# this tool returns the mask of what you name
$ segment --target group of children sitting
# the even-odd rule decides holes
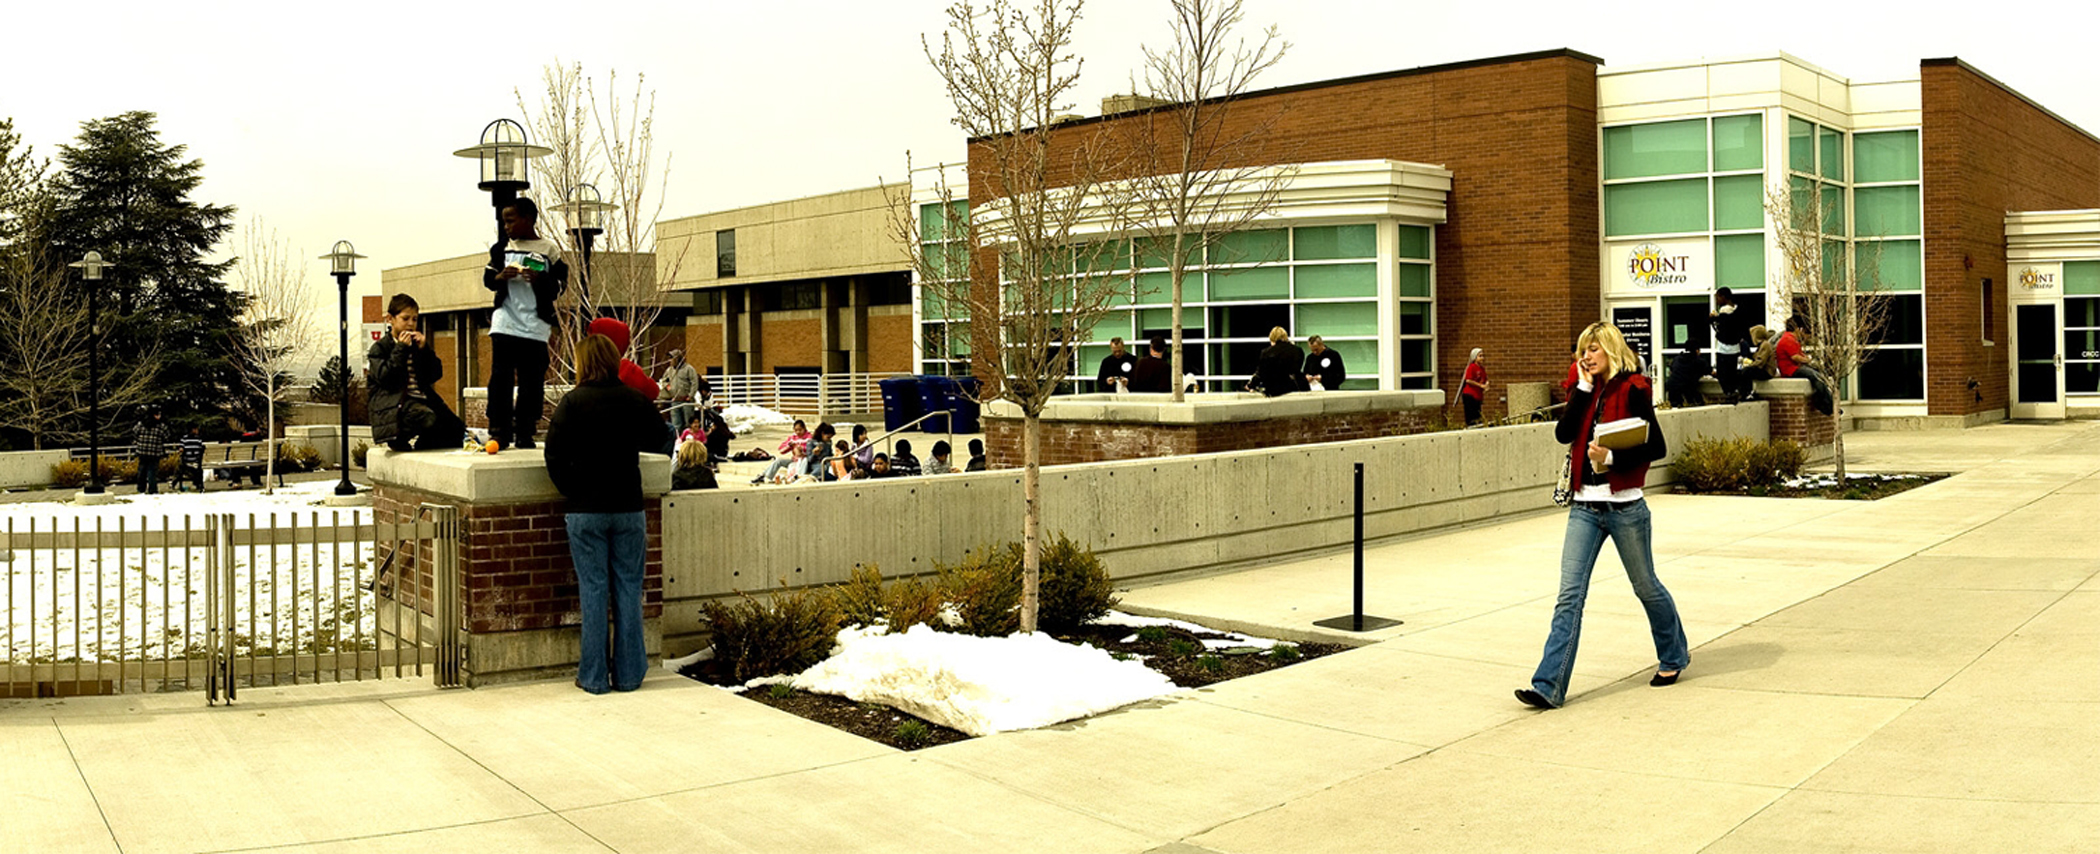
[[[808,482],[829,482],[939,474],[955,471],[950,443],[938,440],[933,446],[931,459],[923,465],[913,453],[910,440],[896,440],[894,454],[877,452],[867,438],[867,428],[857,425],[853,427],[850,440],[838,440],[834,425],[821,422],[813,433],[801,419],[793,422],[793,432],[779,444],[777,454],[764,472],[750,482],[754,485]],[[982,441],[974,439],[968,445],[971,457],[963,470],[980,472],[985,467]]]

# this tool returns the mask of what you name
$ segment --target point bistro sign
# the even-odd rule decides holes
[[[1607,251],[1606,291],[1623,294],[1654,292],[1700,293],[1712,290],[1714,275],[1712,246],[1704,239],[1688,240],[1648,240],[1610,245]]]

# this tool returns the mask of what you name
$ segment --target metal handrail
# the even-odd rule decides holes
[[[856,454],[880,441],[886,441],[896,433],[904,431],[932,417],[949,415],[953,414],[953,410],[942,410],[940,411],[927,413],[893,430],[887,430],[880,435],[872,437],[860,445],[852,447],[848,452],[849,455]],[[948,421],[948,443],[951,447],[951,454],[954,443],[953,418]],[[891,449],[890,445],[885,445],[885,452],[889,453]]]
[[[1495,421],[1487,423],[1481,426],[1507,426],[1512,424],[1543,421],[1548,414],[1567,407],[1566,401],[1535,408],[1524,413],[1509,415]]]

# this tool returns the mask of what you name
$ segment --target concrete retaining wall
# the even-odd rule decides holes
[[[339,467],[341,453],[340,428],[338,424],[321,425],[292,425],[285,429],[285,440],[295,445],[311,445],[318,450],[323,470]],[[372,428],[365,425],[350,425],[350,442],[353,452],[359,444],[371,446]]]
[[[1532,424],[1261,450],[1047,467],[1042,472],[1045,533],[1061,531],[1093,547],[1118,580],[1207,569],[1335,548],[1351,542],[1353,463],[1365,463],[1366,537],[1383,538],[1545,509],[1566,450],[1554,440],[1552,424]],[[734,593],[842,582],[858,564],[877,563],[887,577],[928,572],[985,542],[1019,540],[1022,521],[1021,475],[1016,470],[757,490],[671,492],[663,503],[665,650],[675,656],[698,648],[700,602]],[[1694,436],[1768,438],[1766,403],[1667,410],[1659,415],[1673,453]],[[1651,485],[1669,481],[1668,458],[1650,473]]]
[[[52,467],[68,458],[70,452],[65,449],[52,450],[7,452],[0,453],[0,488],[39,487],[52,484]]]

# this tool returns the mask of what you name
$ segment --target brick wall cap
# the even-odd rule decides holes
[[[573,386],[565,384],[547,384],[544,388],[544,396],[547,404],[557,404]],[[474,400],[487,400],[488,391],[486,387],[467,387],[461,391],[463,399]]]
[[[375,484],[418,490],[471,504],[504,504],[560,500],[561,496],[547,475],[543,453],[540,449],[509,450],[497,455],[464,451],[395,452],[383,447],[368,451],[368,471]],[[658,496],[671,490],[671,458],[655,454],[639,454],[644,495]]]

